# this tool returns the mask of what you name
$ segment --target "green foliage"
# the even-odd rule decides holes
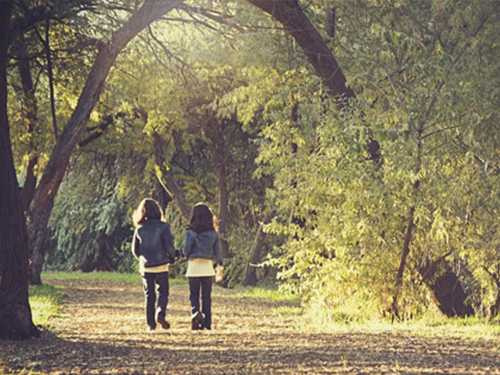
[[[127,249],[126,242],[132,235],[131,223],[128,218],[131,211],[131,207],[129,198],[120,194],[116,187],[116,167],[119,167],[119,161],[111,157],[104,157],[103,160],[96,159],[94,165],[76,167],[70,172],[70,176],[63,185],[54,208],[50,224],[53,235],[54,247],[50,249],[46,268],[65,270],[80,270],[86,272],[97,270],[103,270],[135,271],[135,262],[129,248]]]
[[[390,312],[408,223],[414,224],[400,295],[403,319],[426,315],[435,308],[421,272],[423,266],[444,257],[465,286],[478,316],[487,316],[498,298],[500,274],[499,195],[500,158],[498,153],[500,88],[499,35],[499,5],[492,1],[399,1],[379,0],[356,2],[321,1],[305,2],[304,12],[328,43],[357,97],[342,110],[333,102],[292,37],[273,27],[273,20],[246,2],[192,0],[173,18],[155,23],[128,46],[118,59],[82,139],[101,131],[98,138],[77,151],[59,195],[51,220],[52,245],[48,252],[47,269],[136,271],[136,263],[130,253],[131,212],[144,196],[159,199],[171,224],[177,248],[182,248],[186,227],[176,207],[158,182],[162,168],[171,171],[190,205],[204,200],[219,213],[220,178],[215,151],[221,151],[229,200],[225,237],[233,257],[225,264],[229,287],[242,282],[252,240],[265,211],[276,213],[267,229],[262,261],[273,245],[265,270],[277,270],[281,288],[299,297],[320,321],[361,322],[365,314],[379,317]],[[72,21],[53,24],[49,32],[58,47],[53,50],[58,123],[65,123],[72,112],[97,46],[89,43],[78,53],[71,52],[79,41],[106,40],[127,14],[98,0],[97,11],[78,11],[78,2],[55,2],[55,12]],[[26,31],[27,53],[36,56],[32,67],[42,66],[35,94],[38,104],[37,129],[26,133],[27,119],[16,71],[12,68],[9,77],[14,100],[9,101],[16,162],[20,176],[29,155],[39,155],[38,173],[42,170],[54,141],[45,60],[34,30]],[[373,138],[381,147],[381,163],[370,162],[366,144]],[[335,6],[335,35],[327,34],[328,10]],[[162,139],[161,165],[152,139],[156,133]],[[184,275],[186,264],[179,262],[170,269],[173,276]],[[105,130],[100,127],[110,115],[114,119]],[[223,22],[204,16],[206,10]]]
[[[336,49],[340,61],[349,59],[348,79],[351,84],[364,88],[354,103],[356,110],[341,116],[319,95],[310,95],[311,80],[303,74],[298,82],[283,74],[280,88],[288,84],[293,95],[276,100],[278,110],[266,112],[264,117],[272,124],[264,129],[259,160],[262,165],[260,173],[274,176],[275,188],[267,194],[280,214],[267,228],[270,232],[288,237],[286,243],[278,249],[270,263],[283,269],[280,276],[291,289],[300,293],[315,312],[322,311],[335,320],[335,312],[343,307],[352,312],[357,308],[381,314],[390,308],[410,210],[414,206],[415,227],[411,241],[411,252],[404,278],[403,309],[406,317],[422,315],[431,304],[431,297],[423,286],[418,269],[428,259],[436,260],[447,254],[473,295],[484,297],[474,302],[483,309],[490,304],[497,288],[491,285],[489,298],[474,285],[481,279],[486,280],[480,265],[470,260],[489,252],[484,245],[472,248],[470,240],[482,233],[496,236],[492,221],[477,215],[494,213],[487,205],[496,206],[498,200],[490,195],[496,176],[492,173],[486,176],[483,166],[472,163],[469,146],[464,145],[462,134],[468,133],[487,117],[481,105],[471,108],[470,97],[479,98],[477,93],[464,94],[462,65],[468,67],[476,62],[474,45],[470,36],[482,21],[482,17],[496,9],[494,3],[483,3],[481,8],[471,14],[469,1],[462,10],[446,7],[452,3],[428,3],[418,8],[404,2],[396,9],[369,2],[361,4],[344,3],[337,9],[342,49]],[[371,137],[380,143],[383,160],[381,166],[367,161],[366,144]],[[439,22],[439,39],[422,25]],[[489,28],[496,28],[497,23],[488,23],[478,36],[488,41]],[[490,267],[497,268],[497,246],[493,245]],[[473,81],[490,88],[481,73]],[[489,205],[473,204],[472,200],[489,200]],[[491,60],[488,65],[493,73],[499,67]],[[340,319],[352,319],[351,313],[339,314]],[[293,107],[298,107],[296,120],[291,115]],[[485,62],[481,66],[484,75]]]

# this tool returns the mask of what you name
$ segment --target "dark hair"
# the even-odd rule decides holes
[[[197,233],[210,230],[214,230],[214,222],[213,213],[207,205],[199,203],[193,207],[191,215],[190,223],[188,228],[193,230]]]
[[[163,214],[161,209],[159,205],[155,200],[150,198],[146,198],[141,202],[132,216],[134,224],[137,226],[141,225],[144,222],[150,220],[161,220]]]

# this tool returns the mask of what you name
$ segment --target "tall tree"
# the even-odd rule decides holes
[[[9,26],[13,3],[9,1],[0,3],[0,151],[1,155],[0,172],[0,339],[25,339],[39,336],[39,332],[32,322],[31,310],[28,299],[28,240],[25,219],[23,213],[15,170],[10,139],[9,122],[7,114],[7,77],[6,73]]]
[[[31,283],[36,284],[41,283],[41,273],[45,249],[47,245],[47,225],[57,192],[65,174],[72,153],[79,140],[81,135],[84,130],[90,115],[98,100],[109,72],[119,54],[129,41],[147,26],[181,4],[184,0],[167,0],[163,1],[145,0],[141,8],[135,11],[127,22],[115,32],[109,42],[103,45],[96,57],[86,81],[85,86],[79,98],[78,103],[69,120],[59,137],[38,185],[29,212],[30,221],[28,227],[30,240],[32,264],[31,271]]]
[[[247,0],[271,15],[276,21],[280,22],[301,48],[317,74],[337,102],[337,108],[342,108],[346,103],[338,98],[355,98],[354,92],[345,84],[346,80],[340,67],[328,46],[324,38],[320,35],[304,13],[298,0],[279,1],[275,0]],[[423,279],[431,290],[439,306],[445,314],[452,316],[457,314],[462,316],[470,314],[471,309],[466,305],[466,294],[461,286],[460,281],[446,261],[441,262],[442,267],[438,271],[427,274]],[[393,307],[397,305],[397,291],[401,285],[408,255],[415,238],[413,231],[415,225],[414,218],[415,207],[409,207],[409,218],[404,232],[405,236],[399,270],[396,276],[396,290]],[[387,71],[384,79],[391,83],[407,69],[403,66],[409,61],[415,61],[410,57],[404,55],[402,60],[397,60],[400,66],[391,71]],[[391,51],[394,56],[405,49],[400,39],[402,35],[392,30],[384,28],[385,37],[391,38],[394,45]],[[420,118],[411,120],[421,123],[425,123],[432,112],[437,97],[432,95],[430,100],[424,104],[428,109],[427,113],[422,113]],[[378,160],[380,156],[378,142],[371,140],[368,136],[369,142],[367,149],[370,155],[368,159]],[[422,173],[421,164],[422,153],[417,158],[414,176]],[[423,133],[423,129],[412,125],[411,129],[417,129],[417,138],[423,139],[429,135]],[[459,51],[451,60],[450,70],[463,53]],[[417,178],[413,183],[413,190],[418,192],[421,180]],[[442,81],[437,83],[436,96],[447,79],[446,75]],[[377,105],[375,100],[367,111],[371,111]],[[418,144],[416,154],[421,153],[422,144]],[[360,34],[375,30],[373,25],[370,31],[360,30]],[[400,99],[404,102],[403,93],[397,93]],[[456,51],[449,50],[450,56]],[[449,277],[453,278],[451,282],[446,281]],[[392,8],[393,13],[397,13],[396,8]],[[355,123],[355,119],[351,118],[351,123]],[[391,6],[388,3],[385,11]],[[348,122],[343,126],[351,126]],[[429,3],[421,9],[427,8]],[[359,34],[355,30],[354,35]],[[463,48],[467,48],[467,42]]]

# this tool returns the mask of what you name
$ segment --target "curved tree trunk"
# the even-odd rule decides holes
[[[324,85],[337,100],[341,98],[345,99],[354,98],[355,94],[351,88],[346,85],[346,79],[337,61],[319,33],[304,13],[298,1],[299,0],[247,0],[252,4],[258,7],[267,13],[284,26],[285,30],[295,39],[303,51],[319,77],[321,78]]]
[[[189,223],[190,219],[191,208],[186,199],[184,193],[178,184],[168,166],[164,156],[166,152],[165,151],[166,146],[165,142],[158,133],[154,132],[153,135],[153,139],[155,158],[155,163],[157,168],[156,175],[160,183],[174,201],[182,216],[186,224]]]
[[[68,166],[70,157],[84,130],[90,115],[98,100],[109,72],[121,50],[143,29],[152,22],[156,20],[183,2],[183,0],[146,0],[141,8],[133,14],[127,22],[114,34],[109,43],[102,47],[96,58],[76,107],[71,117],[57,141],[35,193],[29,214],[28,232],[29,232],[32,261],[30,280],[33,284],[40,284],[43,261],[47,240],[47,224],[58,190]]]
[[[28,299],[28,239],[25,220],[22,209],[12,153],[9,124],[7,114],[7,78],[6,73],[8,40],[7,34],[12,6],[12,2],[0,2],[0,161],[0,298],[0,339],[25,339],[39,336],[39,332],[32,322],[31,310]]]

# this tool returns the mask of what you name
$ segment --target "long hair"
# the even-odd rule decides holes
[[[155,200],[150,198],[146,198],[141,202],[133,214],[132,218],[135,225],[138,226],[146,221],[153,220],[161,220],[163,214],[161,209],[159,205]]]
[[[207,205],[201,203],[197,203],[193,208],[191,213],[191,217],[189,225],[189,229],[191,229],[198,233],[210,230],[214,230],[214,219],[213,214],[211,210]]]

